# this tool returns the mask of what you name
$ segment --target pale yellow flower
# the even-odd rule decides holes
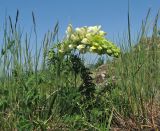
[[[92,52],[96,50],[97,48],[95,46],[91,46],[89,50],[91,51],[89,52]]]
[[[112,54],[112,50],[108,49],[107,52],[108,54]]]
[[[92,37],[91,33],[87,33],[86,36],[86,38],[90,39]]]
[[[98,43],[94,42],[93,41],[93,45],[98,47],[100,45]]]
[[[71,36],[71,40],[76,41],[79,39],[78,36],[77,36],[73,34]]]
[[[98,50],[102,50],[102,47],[100,46],[99,45]]]
[[[119,53],[114,53],[114,56],[117,57],[119,56]]]
[[[86,27],[81,27],[83,28],[77,28],[75,29],[77,34],[81,36],[84,36],[86,32]]]
[[[87,38],[83,38],[81,42],[81,43],[86,44],[90,43],[89,42]]]
[[[89,27],[88,28],[87,33],[90,33],[94,35],[100,30],[101,26],[91,26]]]
[[[81,44],[77,46],[77,49],[81,50],[85,48],[85,47],[86,46]]]
[[[75,30],[76,32],[80,32],[81,30],[81,29],[77,27]]]
[[[99,35],[101,36],[105,36],[106,34],[107,33],[103,31],[99,31]]]

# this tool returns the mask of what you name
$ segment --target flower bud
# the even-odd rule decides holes
[[[110,54],[108,55],[112,54],[112,50],[108,49],[107,52],[107,54]]]
[[[72,25],[70,23],[67,28],[67,33],[70,34],[72,33]]]
[[[119,53],[114,53],[114,55],[113,53],[114,57],[118,57],[119,55]]]

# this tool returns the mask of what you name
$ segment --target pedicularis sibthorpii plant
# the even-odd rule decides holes
[[[96,86],[93,82],[93,78],[91,76],[92,73],[90,72],[89,68],[85,67],[84,61],[80,58],[81,54],[90,53],[95,53],[99,55],[104,55],[104,54],[116,57],[120,57],[120,49],[115,45],[109,41],[105,38],[106,33],[101,30],[101,26],[91,26],[87,27],[87,26],[79,28],[74,29],[70,23],[66,31],[66,36],[61,42],[57,44],[49,51],[48,55],[49,65],[53,70],[53,72],[59,71],[55,75],[57,76],[58,84],[57,82],[58,95],[51,101],[49,110],[49,114],[54,113],[51,111],[55,103],[59,108],[56,114],[69,116],[71,115],[79,117],[77,121],[81,121],[78,126],[77,123],[74,128],[77,126],[83,127],[89,120],[92,124],[96,122],[98,123],[104,121],[107,125],[107,120],[109,116],[110,111],[105,111],[105,108],[109,108],[110,104],[106,105],[104,100],[104,105],[100,105],[104,108],[98,108],[99,103],[98,102],[101,96],[96,93]],[[94,129],[94,126],[90,127],[87,123],[88,128]],[[68,83],[64,85],[68,80]],[[63,106],[64,104],[65,102],[65,106]]]

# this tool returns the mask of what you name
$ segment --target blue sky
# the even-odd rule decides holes
[[[43,36],[48,30],[53,30],[53,27],[58,19],[60,26],[60,34],[61,38],[64,35],[66,27],[70,22],[75,27],[95,25],[102,25],[103,30],[108,33],[107,38],[112,39],[117,36],[127,31],[127,18],[128,4],[128,0],[0,0],[0,31],[2,31],[2,27],[4,20],[5,14],[10,15],[15,19],[16,11],[18,8],[20,12],[20,20],[19,22],[26,32],[30,32],[32,25],[32,17],[31,13],[34,11],[36,18],[38,37],[41,41]],[[141,24],[143,18],[145,18],[148,8],[151,8],[151,16],[154,18],[160,7],[160,0],[130,0],[130,4],[132,31],[133,34],[138,31]]]

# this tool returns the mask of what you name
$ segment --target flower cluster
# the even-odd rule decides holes
[[[61,53],[70,52],[70,51],[78,49],[81,53],[90,52],[94,53],[98,53],[99,55],[106,54],[107,54],[111,56],[118,57],[120,53],[120,49],[113,44],[113,43],[109,41],[105,38],[106,32],[105,32],[101,30],[101,26],[88,26],[90,27],[85,26],[80,28],[73,29],[71,24],[68,25],[66,32],[66,37],[65,39],[59,47],[59,52]]]

